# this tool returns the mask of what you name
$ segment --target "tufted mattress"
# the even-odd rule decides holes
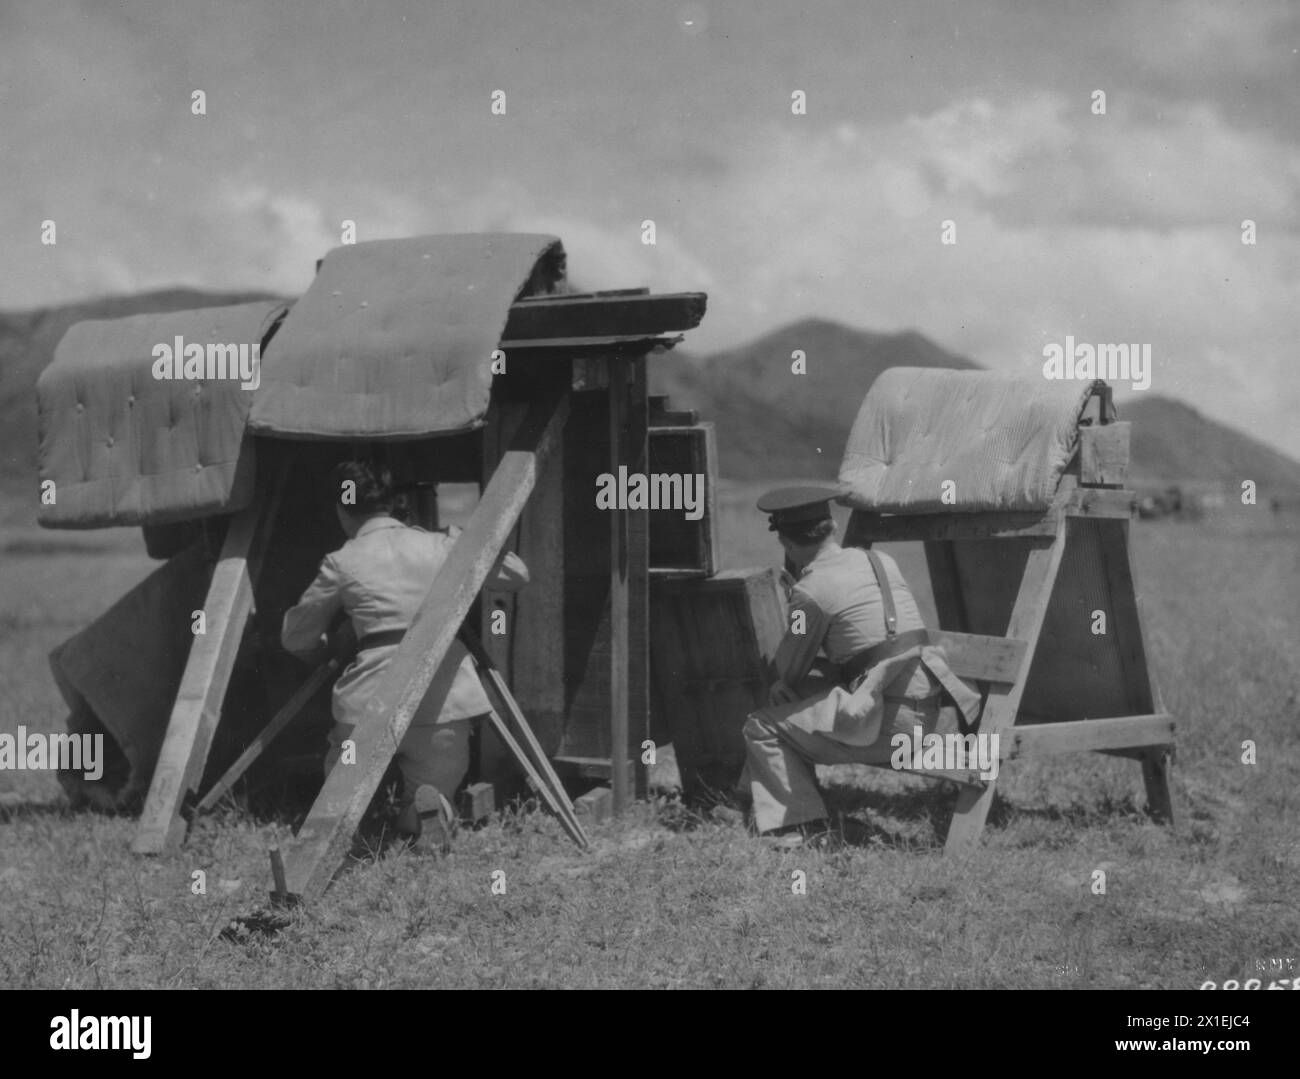
[[[88,528],[114,525],[157,524],[241,509],[252,496],[254,458],[243,433],[255,390],[244,389],[238,379],[155,379],[155,347],[164,343],[174,349],[177,336],[187,344],[236,344],[257,345],[284,305],[272,302],[76,323],[64,334],[52,361],[38,379],[39,471],[43,491],[52,491],[53,501],[42,497],[39,522],[50,527]]]
[[[887,369],[873,382],[853,425],[839,474],[843,501],[854,508],[883,513],[917,513],[1045,510],[1052,502],[1062,474],[1076,449],[1078,421],[1087,398],[1098,383],[1019,378],[992,372],[899,367]]]
[[[479,426],[487,412],[492,381],[491,358],[500,341],[512,304],[543,258],[556,259],[563,251],[553,236],[518,234],[464,234],[370,242],[340,247],[328,253],[309,289],[294,306],[268,349],[261,386],[249,420],[254,432],[289,437],[368,439],[408,438],[463,431]]]

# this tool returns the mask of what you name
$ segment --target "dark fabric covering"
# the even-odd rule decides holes
[[[284,305],[268,302],[77,323],[67,331],[37,385],[40,442],[39,477],[54,481],[55,502],[40,505],[39,521],[44,526],[78,528],[165,523],[238,510],[248,504],[253,492],[254,466],[251,441],[244,438],[246,421],[255,391],[241,387],[239,379],[155,379],[153,348],[182,336],[186,344],[244,344],[260,346],[264,332]]]
[[[125,765],[109,769],[97,784],[87,784],[78,777],[61,777],[62,781],[102,786],[124,804],[146,791],[154,769],[192,641],[192,612],[202,606],[213,564],[203,544],[197,544],[159,567],[86,628],[57,647],[49,656],[55,681],[71,713],[67,721],[69,733],[106,733],[114,748],[108,757]]]
[[[464,431],[480,426],[487,412],[492,381],[491,355],[501,340],[511,305],[542,263],[556,264],[563,251],[556,237],[521,234],[461,234],[369,242],[336,248],[326,256],[310,288],[290,311],[264,356],[263,383],[255,397],[249,424],[256,433],[305,438],[391,439]]]

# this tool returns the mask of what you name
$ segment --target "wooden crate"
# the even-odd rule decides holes
[[[674,744],[685,799],[704,803],[733,788],[744,762],[743,726],[749,713],[767,703],[767,690],[772,681],[771,664],[784,631],[785,609],[775,568],[731,570],[703,580],[669,579],[651,581],[651,669],[655,705]]]
[[[650,572],[653,577],[710,577],[720,565],[719,540],[719,521],[716,508],[717,460],[714,425],[708,422],[685,425],[655,426],[657,414],[651,412],[651,425],[648,430],[648,469],[651,474],[661,473],[704,476],[703,515],[699,520],[687,520],[682,512],[664,509],[653,511],[649,514]]]

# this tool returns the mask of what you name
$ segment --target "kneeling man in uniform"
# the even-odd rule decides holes
[[[393,518],[394,494],[386,473],[364,461],[347,461],[337,466],[332,479],[337,516],[348,542],[324,559],[317,576],[283,621],[281,637],[285,649],[307,660],[319,655],[326,631],[340,611],[348,616],[357,639],[357,655],[335,683],[332,702],[335,723],[325,764],[326,775],[339,762],[342,746],[357,724],[369,721],[367,708],[405,633],[413,621],[451,549],[458,530],[432,533]],[[468,770],[470,722],[488,714],[491,706],[465,646],[457,638],[449,649],[444,665],[455,665],[455,678],[439,710],[433,707],[435,694],[426,694],[396,752],[404,792],[396,830],[429,852],[446,851],[454,818],[450,800]],[[502,552],[484,584],[485,590],[516,591],[529,583],[527,567],[514,553]]]
[[[787,630],[774,658],[776,680],[769,693],[770,705],[751,714],[744,727],[747,778],[752,799],[754,825],[761,834],[790,834],[792,843],[827,832],[827,810],[816,783],[814,766],[845,763],[888,764],[894,751],[892,740],[896,733],[933,732],[938,726],[945,688],[968,716],[978,709],[978,695],[950,674],[941,652],[931,646],[910,588],[891,557],[868,549],[839,546],[829,505],[839,492],[825,488],[794,487],[771,491],[758,501],[758,509],[770,515],[769,530],[775,531],[785,552],[789,599]]]

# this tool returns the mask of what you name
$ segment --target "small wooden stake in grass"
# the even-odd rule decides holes
[[[273,846],[268,849],[274,884],[273,896],[277,898],[283,896],[287,893],[287,887],[284,867],[280,851],[278,846]]]

